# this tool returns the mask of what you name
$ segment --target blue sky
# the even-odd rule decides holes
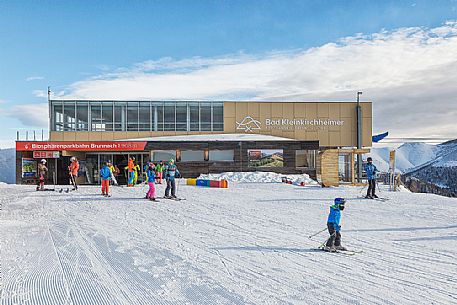
[[[255,65],[256,69],[262,69],[274,60],[289,61],[309,53],[324,53],[328,44],[351,45],[343,52],[362,52],[354,42],[363,34],[364,45],[377,38],[369,35],[378,34],[387,35],[386,41],[393,41],[386,57],[401,51],[404,40],[412,41],[407,29],[426,30],[425,37],[440,35],[442,52],[447,54],[454,37],[454,24],[445,29],[453,34],[435,34],[434,29],[441,29],[446,22],[457,20],[457,1],[233,1],[112,1],[24,1],[0,1],[0,129],[0,147],[8,146],[15,137],[16,129],[41,129],[45,120],[34,118],[35,115],[46,116],[47,112],[35,112],[47,101],[43,94],[49,84],[55,92],[65,89],[65,94],[78,93],[82,86],[94,88],[100,83],[90,83],[94,79],[122,79],[126,73],[139,72],[157,80],[157,75],[187,73],[191,70],[201,74],[210,71],[220,71],[234,63],[240,65],[240,73],[248,66]],[[345,75],[347,91],[335,95],[327,94],[301,95],[302,98],[349,98],[349,92],[356,91],[357,80]],[[220,89],[230,97],[250,97],[259,93],[241,89],[231,83]],[[435,66],[448,66],[457,61],[454,56],[434,65],[431,58],[426,68],[435,71]],[[429,132],[431,136],[450,136],[447,126]],[[366,99],[383,98],[379,89],[365,94]],[[300,90],[294,95],[296,84],[288,84],[288,93],[300,99]],[[423,46],[417,41],[418,50],[414,55],[421,59]],[[204,91],[194,93],[194,97],[212,97]],[[375,130],[383,131],[386,126],[375,123]],[[401,94],[396,86],[390,85],[395,94]],[[401,63],[395,63],[396,70],[402,68]],[[416,86],[421,86],[428,81],[423,79]],[[411,64],[405,64],[404,69],[410,69]],[[438,52],[429,56],[441,57]],[[438,73],[456,73],[449,70]],[[403,40],[395,39],[402,34]],[[159,97],[168,97],[166,92]],[[338,69],[348,69],[339,65]],[[350,42],[344,41],[349,36]]]

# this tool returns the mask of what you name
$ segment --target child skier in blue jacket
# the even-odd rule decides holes
[[[102,184],[102,195],[107,196],[109,195],[109,182],[111,178],[111,172],[108,166],[107,162],[104,162],[104,165],[100,171],[100,175]]]
[[[341,231],[340,219],[341,215],[340,214],[342,210],[344,210],[346,200],[343,198],[335,198],[334,203],[330,208],[330,211],[327,222],[327,226],[330,236],[326,243],[324,249],[325,251],[334,252],[338,250],[344,251],[347,249],[341,245],[341,235],[340,231]]]

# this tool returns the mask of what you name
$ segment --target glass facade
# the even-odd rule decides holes
[[[142,101],[138,102],[134,101],[66,101],[52,100],[50,104],[51,118],[51,131],[58,131],[171,131],[223,131],[224,127],[223,117],[223,102],[185,102],[175,101],[156,102]]]

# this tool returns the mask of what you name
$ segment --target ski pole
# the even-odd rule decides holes
[[[326,228],[323,229],[316,233],[307,237],[311,238],[325,231],[326,230],[328,229]]]

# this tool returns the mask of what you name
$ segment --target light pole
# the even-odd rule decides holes
[[[359,91],[357,93],[357,104],[356,108],[357,122],[357,149],[361,149],[362,147],[362,112],[360,104],[360,98],[359,98],[362,93],[363,92]],[[362,175],[362,159],[360,153],[358,153],[357,156],[357,172],[358,182],[361,183]]]

